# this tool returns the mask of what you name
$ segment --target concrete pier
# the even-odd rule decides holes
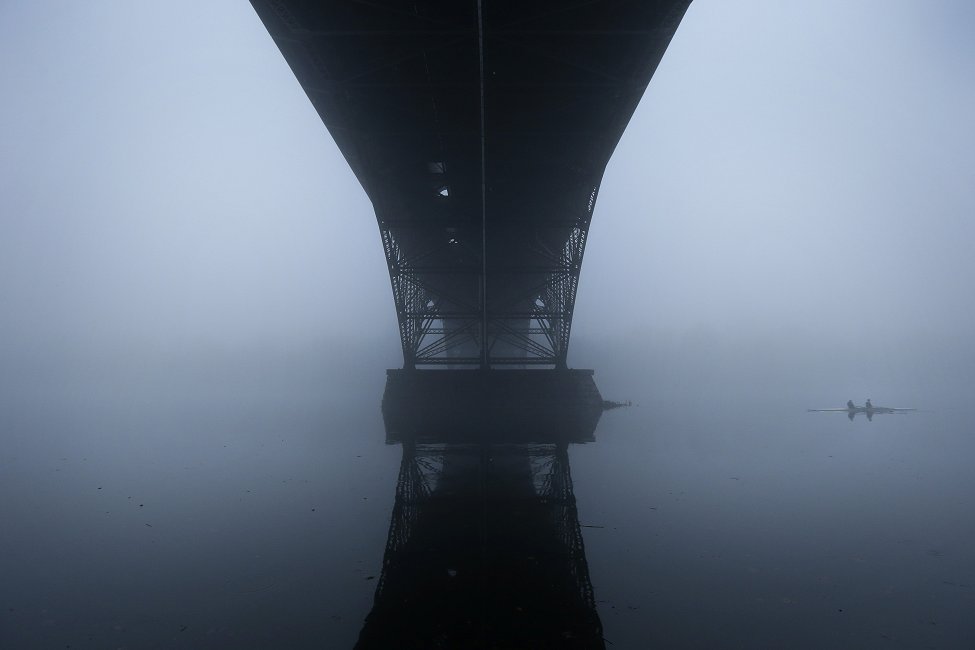
[[[603,400],[593,379],[593,370],[410,370],[392,369],[387,371],[387,380],[382,406],[388,442],[436,440],[454,442],[592,442],[595,428],[603,409]]]

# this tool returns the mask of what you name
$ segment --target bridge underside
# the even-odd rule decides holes
[[[489,367],[508,364],[564,367],[583,253],[602,175],[612,153],[691,0],[607,0],[592,2],[485,0],[421,0],[417,2],[314,2],[310,0],[252,0],[253,5],[374,204],[391,281],[406,367],[441,365]]]

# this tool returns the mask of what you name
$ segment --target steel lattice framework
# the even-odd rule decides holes
[[[533,364],[565,368],[582,258],[603,171],[691,0],[419,0],[407,3],[389,0],[319,2],[312,0],[251,0],[255,8],[372,201],[378,221],[395,302],[405,366]]]

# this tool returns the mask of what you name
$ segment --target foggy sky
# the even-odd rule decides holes
[[[854,343],[871,340],[963,339],[975,325],[972,297],[975,184],[975,51],[975,9],[965,1],[712,2],[692,4],[607,170],[596,208],[583,271],[573,333],[574,341],[647,335],[787,336]],[[0,350],[132,348],[163,351],[188,346],[314,344],[344,336],[374,342],[395,366],[400,360],[391,293],[372,207],[258,17],[246,2],[80,3],[17,1],[0,3],[0,270]]]

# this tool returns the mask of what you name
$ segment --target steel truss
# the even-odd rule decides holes
[[[516,364],[565,368],[580,269],[597,191],[605,168],[689,4],[689,0],[574,2],[539,0],[527,3],[433,0],[404,6],[383,2],[311,2],[295,0],[250,0],[375,207],[394,298],[405,367],[429,366],[488,367]]]
[[[522,246],[525,250],[518,263],[491,263],[491,245],[487,246],[488,264],[483,264],[479,234],[474,228],[429,221],[409,220],[389,221],[379,217],[379,227],[395,305],[405,367],[448,365],[457,366],[482,366],[485,357],[490,365],[540,365],[566,369],[570,332],[585,246],[598,188],[593,188],[583,215],[566,222],[535,222],[526,233],[516,231],[522,243],[507,243],[508,249]],[[486,268],[486,281],[481,280]]]

